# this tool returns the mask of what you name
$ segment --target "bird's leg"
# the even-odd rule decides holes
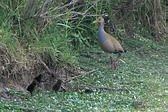
[[[114,60],[113,59],[112,68],[114,71],[117,67],[116,61]]]
[[[115,59],[114,61],[111,55],[110,56],[111,65],[112,69],[116,69],[115,63]]]
[[[121,57],[121,53],[119,53],[117,59],[115,61],[115,69],[118,65],[119,59]]]

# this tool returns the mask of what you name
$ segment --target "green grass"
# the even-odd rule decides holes
[[[129,51],[122,56],[122,60],[126,63],[121,62],[116,70],[111,70],[109,59],[107,54],[102,52],[99,48],[96,47],[81,49],[81,54],[78,59],[81,67],[92,70],[93,69],[98,69],[90,77],[86,76],[80,78],[76,81],[69,82],[73,85],[89,85],[91,86],[113,88],[113,90],[111,91],[97,89],[93,89],[95,93],[87,94],[83,94],[76,92],[62,92],[58,93],[48,92],[36,92],[33,97],[21,93],[11,92],[15,96],[22,96],[22,100],[18,99],[14,100],[1,100],[0,103],[1,112],[7,112],[16,111],[16,112],[29,110],[32,111],[61,111],[66,112],[70,111],[75,112],[84,112],[88,111],[95,112],[122,111],[136,111],[134,112],[142,111],[163,112],[168,110],[168,51],[166,51],[167,47],[162,47],[156,51],[152,49],[146,52],[142,55],[138,54],[134,51]],[[91,57],[83,56],[87,54],[91,55]],[[94,54],[97,53],[101,54],[99,56]]]
[[[97,70],[89,76],[85,76],[81,77],[77,80],[69,82],[73,87],[86,85],[93,86],[94,93],[88,94],[84,94],[77,92],[62,92],[58,93],[48,92],[41,92],[40,89],[36,91],[33,97],[31,97],[27,94],[20,93],[13,91],[9,92],[17,99],[7,100],[0,100],[0,112],[40,111],[50,111],[77,112],[81,111],[85,112],[90,111],[96,112],[121,111],[125,112],[130,111],[151,111],[162,112],[168,110],[168,47],[159,45],[155,43],[153,43],[154,37],[150,36],[151,28],[144,28],[141,23],[139,24],[140,17],[138,15],[144,12],[137,12],[141,6],[135,7],[135,11],[137,15],[133,14],[138,20],[129,24],[136,26],[134,34],[135,34],[135,38],[125,39],[125,31],[122,27],[126,22],[120,19],[124,18],[119,16],[120,20],[116,20],[120,14],[115,9],[111,8],[117,4],[120,6],[122,1],[115,0],[111,1],[100,1],[93,7],[95,8],[87,10],[96,2],[91,0],[86,1],[86,5],[78,12],[84,12],[88,10],[88,14],[102,14],[106,13],[113,18],[118,30],[115,37],[119,37],[127,44],[128,52],[122,55],[122,59],[125,63],[121,62],[116,70],[111,70],[108,54],[104,53],[98,46],[91,46],[96,44],[96,33],[97,27],[90,23],[96,18],[92,17],[85,18],[80,16],[74,21],[68,19],[72,17],[70,9],[60,10],[47,14],[50,15],[54,15],[66,13],[65,15],[60,18],[50,19],[47,20],[47,27],[45,27],[41,33],[38,33],[36,20],[32,19],[28,20],[22,26],[22,15],[25,5],[25,1],[21,2],[12,2],[2,0],[0,3],[0,24],[0,48],[6,48],[11,58],[22,64],[21,67],[30,63],[31,67],[31,60],[29,60],[29,54],[42,54],[47,57],[49,54],[54,61],[60,61],[61,64],[68,63],[79,65],[82,68],[90,70]],[[34,9],[30,11],[32,12],[29,16],[34,15],[35,11],[33,10],[40,10],[39,8],[44,4],[40,4]],[[96,89],[95,87],[103,87],[112,89],[112,91]],[[55,0],[51,6],[50,10],[56,7]],[[89,48],[82,45],[90,46]],[[12,8],[15,6],[16,4],[16,8]],[[84,91],[82,88],[80,91]]]

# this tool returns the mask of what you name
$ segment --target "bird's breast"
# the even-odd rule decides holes
[[[105,36],[105,32],[101,29],[99,29],[98,32],[98,40],[100,44],[105,42],[106,38]]]

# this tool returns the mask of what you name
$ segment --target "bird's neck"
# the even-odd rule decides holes
[[[104,25],[103,24],[99,24],[98,31],[98,40],[101,44],[102,43],[106,40],[105,36]]]
[[[104,30],[104,24],[99,24],[98,28],[100,29],[98,30]]]

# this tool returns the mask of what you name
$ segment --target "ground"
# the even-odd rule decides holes
[[[134,111],[136,112],[141,111],[164,112],[168,111],[168,51],[168,47],[160,46],[158,49],[145,51],[143,51],[147,49],[141,49],[128,50],[128,52],[123,54],[121,58],[122,60],[116,70],[112,70],[109,60],[108,55],[102,51],[97,47],[81,49],[79,58],[79,66],[84,69],[89,71],[94,70],[96,71],[89,75],[90,76],[85,75],[77,79],[70,82],[70,83],[74,88],[78,87],[79,88],[78,92],[61,92],[55,93],[52,91],[43,91],[38,87],[36,91],[32,97],[30,95],[20,92],[11,91],[8,93],[16,97],[16,98],[11,100],[1,100],[0,103],[1,112],[8,112],[15,111],[13,112],[26,111],[53,111],[57,112],[61,111],[65,112],[72,111],[84,112],[91,111],[95,112],[122,111]],[[89,93],[84,93],[84,89],[86,89],[81,87],[88,87],[93,92]],[[117,55],[112,55],[115,57]],[[17,98],[19,96],[22,98]]]

